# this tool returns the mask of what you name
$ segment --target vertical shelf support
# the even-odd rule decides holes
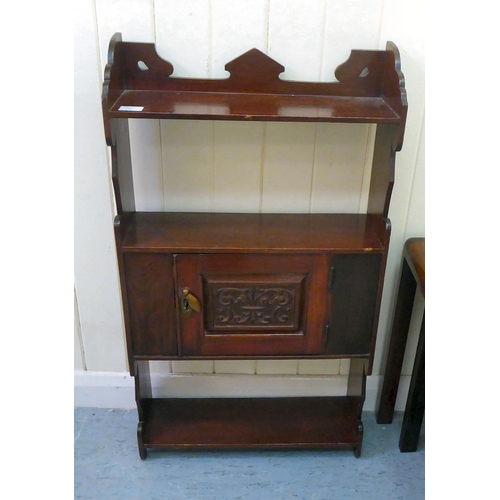
[[[115,196],[117,212],[119,214],[130,212],[135,212],[135,202],[130,144],[128,120],[111,119],[112,140],[111,149],[112,173],[112,179]]]
[[[147,455],[147,452],[143,438],[144,434],[144,426],[148,416],[152,395],[149,361],[135,361],[135,394],[139,420],[137,430],[137,436],[140,459],[145,460]]]
[[[361,454],[364,428],[362,421],[362,412],[366,394],[366,374],[367,360],[362,358],[351,358],[350,369],[348,378],[347,397],[359,400],[357,409],[358,441],[356,446],[354,449],[354,454],[356,458],[359,458]]]

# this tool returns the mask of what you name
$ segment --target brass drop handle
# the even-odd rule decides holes
[[[201,306],[199,300],[190,292],[189,288],[182,288],[182,294],[180,302],[181,308],[181,312],[186,315],[191,313],[192,311],[199,312],[201,311]]]

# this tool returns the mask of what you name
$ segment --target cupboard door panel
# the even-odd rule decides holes
[[[333,285],[331,293],[330,316],[330,323],[327,348],[327,353],[334,355],[369,355],[371,351],[372,336],[374,328],[380,269],[382,258],[382,254],[345,254],[335,256],[333,261],[334,267]]]
[[[176,255],[177,292],[179,307],[179,324],[183,355],[232,355],[237,356],[303,354],[320,354],[324,352],[327,303],[326,297],[328,268],[327,256],[239,255],[220,255]],[[193,295],[200,304],[199,311],[189,308],[187,294]]]
[[[124,260],[131,336],[134,355],[177,355],[177,344],[173,274],[173,260],[171,254],[132,254],[124,253]]]

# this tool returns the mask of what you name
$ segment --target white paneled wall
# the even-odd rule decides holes
[[[75,370],[125,372],[126,357],[116,262],[112,237],[112,201],[100,111],[100,89],[109,40],[115,32],[121,32],[125,41],[156,42],[158,54],[174,64],[174,76],[226,78],[225,64],[255,46],[285,66],[284,79],[333,82],[335,68],[348,58],[351,49],[383,49],[387,40],[394,40],[402,52],[402,65],[407,81],[410,107],[404,148],[398,157],[396,181],[390,215],[393,227],[374,372],[377,376],[384,356],[403,242],[407,237],[424,235],[423,201],[424,197],[423,83],[424,75],[423,24],[419,0],[400,2],[393,0],[182,0],[78,0],[75,43],[76,134],[75,171],[80,183],[76,191],[75,245],[82,250],[75,253],[75,286],[77,299],[75,327]],[[375,127],[368,125],[209,122],[131,120],[131,143],[135,172],[136,203],[139,210],[266,212],[365,212]],[[349,360],[303,361],[258,361],[174,362],[154,365],[153,372],[264,375],[276,374],[306,376],[347,374]],[[412,367],[405,363],[406,374]]]
[[[75,346],[74,355],[74,364],[75,370],[85,370],[85,359],[83,351],[81,330],[77,299],[76,298],[76,291],[74,297],[74,348]]]

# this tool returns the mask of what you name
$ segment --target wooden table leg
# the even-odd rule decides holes
[[[399,444],[400,452],[412,452],[416,451],[420,434],[421,427],[424,415],[425,403],[425,314],[422,322],[409,391],[404,416]]]
[[[409,327],[411,319],[417,284],[406,259],[403,259],[403,263],[391,336],[379,408],[376,418],[378,424],[388,424],[392,423],[396,399],[401,373]]]

